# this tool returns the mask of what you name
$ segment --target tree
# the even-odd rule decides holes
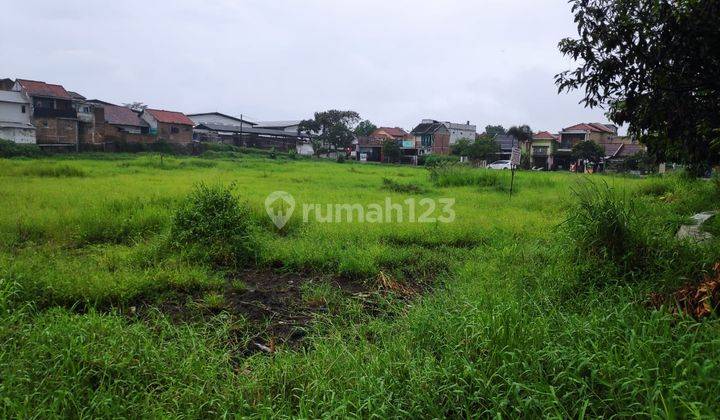
[[[486,138],[476,139],[470,146],[469,149],[469,155],[470,159],[476,160],[480,160],[491,161],[499,150],[499,146],[494,140]]]
[[[134,102],[130,103],[124,103],[123,106],[128,108],[136,112],[141,112],[148,108],[148,105],[147,105],[142,102]]]
[[[451,154],[459,156],[469,156],[470,148],[472,144],[470,139],[464,138],[460,138],[456,143],[451,146]]]
[[[370,136],[378,127],[369,120],[364,120],[358,124],[355,128],[354,133],[359,136]]]
[[[717,99],[720,93],[720,28],[717,24],[717,18],[720,14],[720,2],[695,0],[572,0],[572,8],[580,37],[563,39],[559,45],[560,52],[579,62],[579,67],[555,75],[559,92],[584,89],[584,96],[581,102],[587,107],[607,107],[608,117],[614,124],[629,124],[629,134],[648,146],[649,152],[661,161],[670,159],[689,164],[694,173],[699,174],[709,165],[720,161],[720,103]]]
[[[487,125],[485,128],[485,133],[490,136],[494,137],[497,135],[503,135],[507,132],[505,128],[501,125]]]
[[[605,155],[605,151],[603,147],[596,143],[592,141],[583,141],[574,145],[572,149],[572,155],[574,159],[588,160],[594,163],[598,163]]]
[[[313,119],[309,120],[304,120],[299,124],[298,131],[311,135],[315,135],[317,140],[324,146],[330,146],[335,150],[346,148],[352,145],[354,138],[353,128],[360,119],[359,113],[352,111],[329,110],[322,112],[316,112]]]
[[[518,126],[513,126],[508,129],[506,133],[514,138],[518,141],[518,148],[522,144],[531,141],[533,136],[532,129],[527,125],[522,125]]]
[[[386,162],[393,163],[399,161],[402,154],[401,149],[396,140],[387,140],[383,142],[382,148],[382,152]]]

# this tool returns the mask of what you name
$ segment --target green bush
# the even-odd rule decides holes
[[[388,190],[396,192],[403,193],[420,194],[425,192],[425,188],[417,184],[413,183],[401,183],[396,181],[389,178],[383,177],[383,187]]]
[[[240,204],[238,200],[231,192],[231,187],[219,186],[207,186],[201,182],[174,213],[170,237],[174,246],[182,250],[192,257],[196,257],[219,266],[234,268],[238,268],[254,261],[256,248],[255,235],[256,224],[248,207]]]
[[[569,216],[564,225],[570,241],[575,263],[579,267],[585,267],[583,277],[596,285],[620,279],[629,280],[648,274],[648,270],[661,246],[644,222],[642,215],[648,213],[639,208],[640,202],[630,199],[627,194],[614,190],[605,184],[597,184],[588,182],[575,190],[576,201],[569,211]]]
[[[0,157],[6,158],[15,157],[36,157],[41,156],[45,153],[35,144],[19,144],[12,141],[4,140],[0,139]]]
[[[39,164],[37,165],[30,166],[23,168],[21,173],[26,176],[49,177],[84,177],[88,174],[82,169],[74,166],[64,165]]]
[[[423,165],[427,167],[434,167],[440,165],[459,162],[459,156],[452,156],[438,155],[431,154],[418,157],[418,164]]]

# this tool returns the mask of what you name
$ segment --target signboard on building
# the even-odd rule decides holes
[[[511,164],[516,167],[520,165],[521,159],[521,152],[519,147],[513,147],[511,153]]]
[[[402,143],[402,148],[409,149],[413,148],[415,147],[415,143],[414,140],[403,140]]]

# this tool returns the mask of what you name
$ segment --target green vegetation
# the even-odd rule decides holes
[[[509,171],[488,171],[450,163],[426,168],[296,160],[228,149],[195,158],[154,155],[78,155],[0,160],[0,194],[3,204],[0,226],[0,409],[1,417],[218,417],[222,416],[339,417],[617,416],[714,417],[720,410],[720,320],[713,316],[699,321],[647,303],[651,292],[669,293],[682,284],[700,281],[720,258],[720,239],[703,245],[675,240],[675,229],[697,211],[719,209],[720,191],[715,184],[676,176],[635,178],[521,171],[516,174],[517,193],[508,198]],[[387,196],[398,202],[419,197],[456,199],[454,223],[301,223],[303,203],[383,203]],[[292,193],[298,205],[286,228],[278,231],[264,212],[265,197],[276,190]],[[40,175],[76,171],[79,175]]]

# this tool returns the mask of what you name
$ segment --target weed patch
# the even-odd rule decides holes
[[[401,193],[418,194],[422,194],[427,192],[427,190],[421,186],[417,184],[413,183],[401,183],[389,178],[383,178],[383,188],[390,191]]]
[[[174,246],[193,258],[197,258],[222,266],[233,268],[241,267],[255,260],[257,246],[255,242],[255,222],[247,205],[239,203],[238,199],[231,193],[231,187],[217,186],[209,186],[200,183],[184,201],[174,215],[171,230],[171,239]]]

